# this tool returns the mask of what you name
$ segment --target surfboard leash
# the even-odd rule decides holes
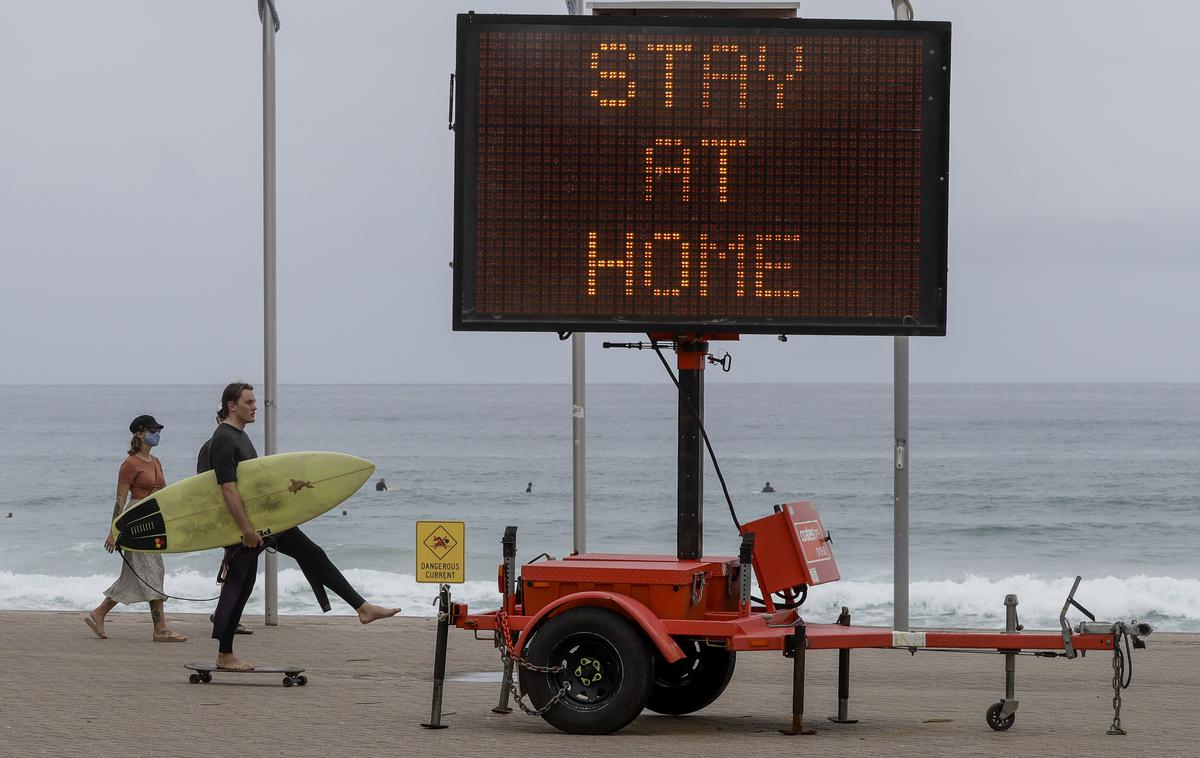
[[[162,588],[156,588],[139,575],[136,570],[124,555],[124,551],[119,551],[122,559],[125,564],[137,579],[143,584],[154,592],[170,599],[192,602],[210,602],[219,599],[219,594],[217,597],[200,599],[201,598],[189,598],[176,596],[165,593]]]
[[[162,595],[166,598],[190,602],[210,602],[219,600],[220,595],[210,598],[190,598],[171,595],[165,592],[163,588],[156,588],[140,576],[126,557],[123,551],[118,550],[124,563],[135,577],[147,587],[156,593]],[[273,553],[277,552],[277,547],[266,547],[268,540],[272,543],[276,541],[270,537],[264,537],[263,542],[264,550]],[[242,549],[240,545],[237,549]]]

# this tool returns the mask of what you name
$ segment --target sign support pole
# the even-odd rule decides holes
[[[586,389],[585,336],[575,332],[571,338],[572,362],[572,509],[573,555],[587,552],[586,539]],[[567,2],[569,15],[581,15],[582,1]]]
[[[910,629],[909,611],[909,479],[908,456],[909,410],[909,337],[897,336],[893,338],[894,354],[894,578],[894,614],[893,629],[906,631]],[[892,0],[895,21],[912,21],[915,14],[908,0]]]
[[[277,419],[277,385],[276,256],[276,154],[275,125],[276,119],[275,96],[275,37],[278,27],[278,16],[273,0],[259,0],[259,14],[262,25],[263,75],[263,235],[264,297],[264,382],[265,410],[264,417],[265,455],[277,453],[276,425]],[[265,577],[265,625],[278,626],[278,563],[275,551],[268,551],[266,556]]]
[[[573,459],[573,554],[586,553],[586,429],[585,406],[586,383],[585,360],[585,336],[576,332],[572,337],[572,413]]]
[[[678,427],[677,444],[678,448],[677,481],[677,559],[682,560],[700,560],[703,554],[703,476],[704,444],[702,434],[704,399],[704,373],[708,344],[702,337],[691,339],[682,336],[677,338],[676,349],[678,360]]]
[[[909,338],[905,336],[893,337],[894,349],[894,600],[894,630],[909,630],[909,480],[907,439],[908,435],[909,395]]]

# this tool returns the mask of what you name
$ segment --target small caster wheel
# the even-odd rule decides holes
[[[202,679],[199,673],[193,673],[189,675],[189,682],[193,684],[201,683]]]
[[[305,686],[308,682],[308,678],[304,675],[299,675],[296,680],[296,683],[300,686]]]
[[[1010,714],[1007,718],[1001,719],[1000,714],[1003,707],[1003,702],[997,702],[989,707],[986,712],[986,720],[990,728],[996,731],[1004,731],[1009,729],[1015,722],[1015,712]]]
[[[203,683],[209,683],[213,680],[210,672],[203,672],[200,674],[200,678]]]
[[[293,687],[293,682],[291,678],[285,676],[282,681],[283,687]]]

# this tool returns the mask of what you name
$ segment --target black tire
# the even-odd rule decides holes
[[[197,684],[201,682],[201,677],[199,673],[193,673],[189,675],[189,682],[193,684]]]
[[[293,682],[290,677],[285,676],[282,681],[283,687],[293,687]]]
[[[524,653],[528,662],[541,666],[565,665],[567,669],[556,673],[531,672],[521,667],[519,674],[521,686],[535,708],[542,708],[566,685],[570,686],[569,692],[542,715],[546,721],[563,732],[574,734],[605,734],[620,730],[640,714],[649,698],[654,682],[654,660],[646,640],[638,629],[618,614],[601,608],[583,607],[566,611],[546,621],[526,645]]]
[[[1000,719],[1000,713],[1003,706],[1003,702],[997,702],[989,707],[986,712],[986,720],[990,728],[996,731],[1007,731],[1015,722],[1015,712],[1011,713],[1006,719]]]
[[[297,676],[297,684],[300,686],[306,686],[308,682],[307,676],[303,675]]]
[[[209,683],[213,680],[210,672],[203,672],[199,675],[200,679],[203,683]]]
[[[653,690],[646,707],[658,713],[668,715],[682,715],[698,711],[708,706],[720,696],[731,680],[736,664],[736,653],[724,648],[708,646],[702,640],[684,639],[678,640],[687,657],[673,664],[669,664],[657,654],[655,658],[655,678]]]

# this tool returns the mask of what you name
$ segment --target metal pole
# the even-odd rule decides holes
[[[894,618],[893,629],[900,630],[909,630],[909,481],[908,458],[909,404],[909,338],[905,336],[894,337]]]
[[[817,732],[810,728],[805,728],[803,722],[805,687],[806,651],[807,647],[806,628],[803,623],[798,623],[794,634],[787,637],[785,641],[785,651],[790,652],[793,659],[793,688],[792,721],[790,729],[780,730],[782,734],[793,735],[812,735]]]
[[[585,336],[576,332],[572,337],[572,408],[573,512],[573,554],[586,553],[586,433],[585,400],[586,382],[585,359]],[[567,6],[569,15],[580,15],[582,11],[582,0],[568,1]]]
[[[1016,652],[1005,652],[1005,702],[1013,701],[1015,697],[1015,664]],[[1018,597],[1014,594],[1010,594],[1005,597],[1004,603],[1006,612],[1006,622],[1005,631],[1011,634],[1017,632],[1019,627],[1017,616]]]
[[[516,539],[518,527],[510,524],[505,530],[502,540],[504,583],[503,609],[505,613],[514,612],[517,569],[516,561],[517,551]],[[492,709],[492,713],[503,714],[511,713],[512,709],[508,704],[513,678],[513,658],[508,655],[503,655],[504,664],[501,689],[497,706]],[[496,636],[495,640],[497,647],[503,646],[504,651],[510,650],[516,639],[502,639],[502,631],[498,628],[495,632]]]
[[[421,724],[424,728],[435,729],[443,729],[449,726],[441,723],[448,638],[448,629],[451,623],[450,612],[450,587],[447,583],[440,585],[435,650],[435,656],[430,720]]]
[[[703,465],[704,445],[701,431],[704,403],[704,369],[708,343],[701,340],[681,340],[677,343],[678,367],[678,451],[677,506],[677,559],[682,560],[699,560],[703,553]]]
[[[905,336],[894,337],[894,596],[894,629],[907,631],[909,627],[909,472],[908,460],[909,412],[909,338]],[[912,21],[915,15],[909,0],[891,0],[895,21]]]
[[[572,336],[572,425],[573,449],[573,554],[586,553],[586,429],[585,406],[586,379],[585,364],[585,336],[577,333]]]
[[[259,11],[262,24],[263,72],[263,249],[264,293],[264,419],[265,455],[277,453],[276,423],[277,419],[277,380],[276,265],[276,165],[275,44],[277,13],[272,0],[259,1]],[[266,554],[265,581],[265,625],[278,625],[278,573],[277,556],[272,550]],[[268,19],[266,10],[271,11]]]
[[[828,717],[831,722],[849,724],[857,723],[858,719],[850,719],[848,714],[850,660],[850,649],[846,648],[838,651],[839,660],[838,665],[838,680],[837,693],[838,701],[837,716]],[[846,606],[842,606],[841,611],[836,623],[843,626],[851,626],[851,614]]]

